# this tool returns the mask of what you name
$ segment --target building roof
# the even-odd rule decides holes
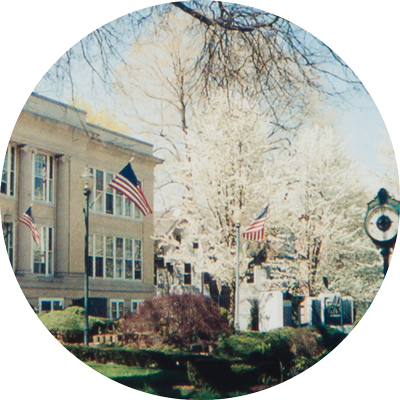
[[[159,163],[163,161],[153,156],[153,145],[126,135],[89,123],[86,118],[87,114],[85,111],[54,100],[43,96],[33,92],[23,108],[23,111],[62,123],[66,124],[84,131],[92,135],[101,142],[108,143],[127,150],[144,154],[153,158]]]

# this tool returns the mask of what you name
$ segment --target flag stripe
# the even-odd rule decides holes
[[[20,217],[19,221],[23,224],[27,226],[31,231],[33,239],[38,246],[40,243],[40,237],[35,223],[32,216],[31,207],[29,207],[27,211]]]
[[[140,183],[137,179],[129,162],[120,172],[109,184],[110,187],[116,190],[125,196],[130,200],[137,206],[144,216],[152,213],[151,207],[148,202],[140,185]]]
[[[266,212],[268,208],[268,205],[255,220],[245,229],[243,233],[243,237],[248,240],[262,241],[264,238],[264,230],[266,218],[265,217]]]
[[[142,196],[137,187],[134,186],[127,181],[121,176],[117,176],[109,185],[111,187],[117,190],[130,199],[141,211],[145,215],[151,213],[151,209],[147,206],[145,201]]]

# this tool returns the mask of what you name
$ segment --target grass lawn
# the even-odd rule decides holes
[[[188,390],[187,374],[181,371],[169,370],[162,370],[158,369],[119,365],[111,363],[106,364],[102,364],[91,362],[86,362],[86,364],[98,372],[113,380],[131,388],[166,397],[181,398],[188,398],[192,393],[194,389]]]
[[[86,362],[86,364],[98,372],[109,378],[114,379],[118,378],[139,377],[145,377],[159,374],[160,370],[148,368],[144,368],[132,366],[117,365],[112,363],[104,364],[100,364],[92,362]]]
[[[102,364],[91,362],[86,362],[86,364],[98,372],[109,378],[126,386],[152,394],[170,398],[183,399],[207,400],[211,398],[217,399],[222,398],[220,394],[207,388],[197,389],[192,386],[188,381],[186,372],[175,370],[165,370],[149,368],[134,367],[114,364],[112,363]],[[247,393],[232,393],[227,397],[236,397]]]

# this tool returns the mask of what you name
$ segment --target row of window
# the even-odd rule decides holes
[[[98,235],[89,235],[89,276],[96,278],[125,279],[126,280],[142,280],[142,241],[126,238]]]
[[[142,241],[133,239],[98,235],[89,235],[89,276],[95,278],[124,279],[137,281],[142,279]],[[53,276],[53,249],[54,233],[52,227],[39,226],[38,231],[40,238],[40,245],[37,245],[32,239],[32,273],[40,275]],[[3,232],[7,250],[11,264],[13,265],[14,248],[13,237],[13,223],[3,223]]]
[[[39,313],[61,310],[63,310],[64,306],[64,299],[51,299],[45,298],[47,299],[39,299]],[[124,300],[110,300],[110,317],[112,320],[116,320],[120,318],[124,315],[125,308],[125,304]],[[132,300],[130,310],[131,313],[135,313],[143,302],[143,300]]]
[[[95,200],[92,210],[99,214],[120,216],[137,219],[141,219],[141,212],[129,199],[123,196],[114,189],[111,188],[107,185],[114,179],[115,175],[101,170],[90,168],[95,178],[94,187],[92,191],[91,200]],[[41,202],[50,203],[54,203],[54,168],[55,170],[54,156],[43,153],[35,153],[33,163],[33,200]],[[16,147],[9,145],[5,158],[3,166],[1,185],[1,193],[8,196],[15,196]]]

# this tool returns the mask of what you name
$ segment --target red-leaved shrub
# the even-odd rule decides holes
[[[183,294],[171,294],[159,296],[145,301],[136,313],[128,316],[121,327],[124,337],[127,342],[131,339],[135,340],[139,337],[144,336],[151,337],[153,343],[173,345],[186,345],[203,341],[212,340],[229,331],[229,326],[227,320],[222,316],[218,305],[211,299],[200,294],[188,293]]]

